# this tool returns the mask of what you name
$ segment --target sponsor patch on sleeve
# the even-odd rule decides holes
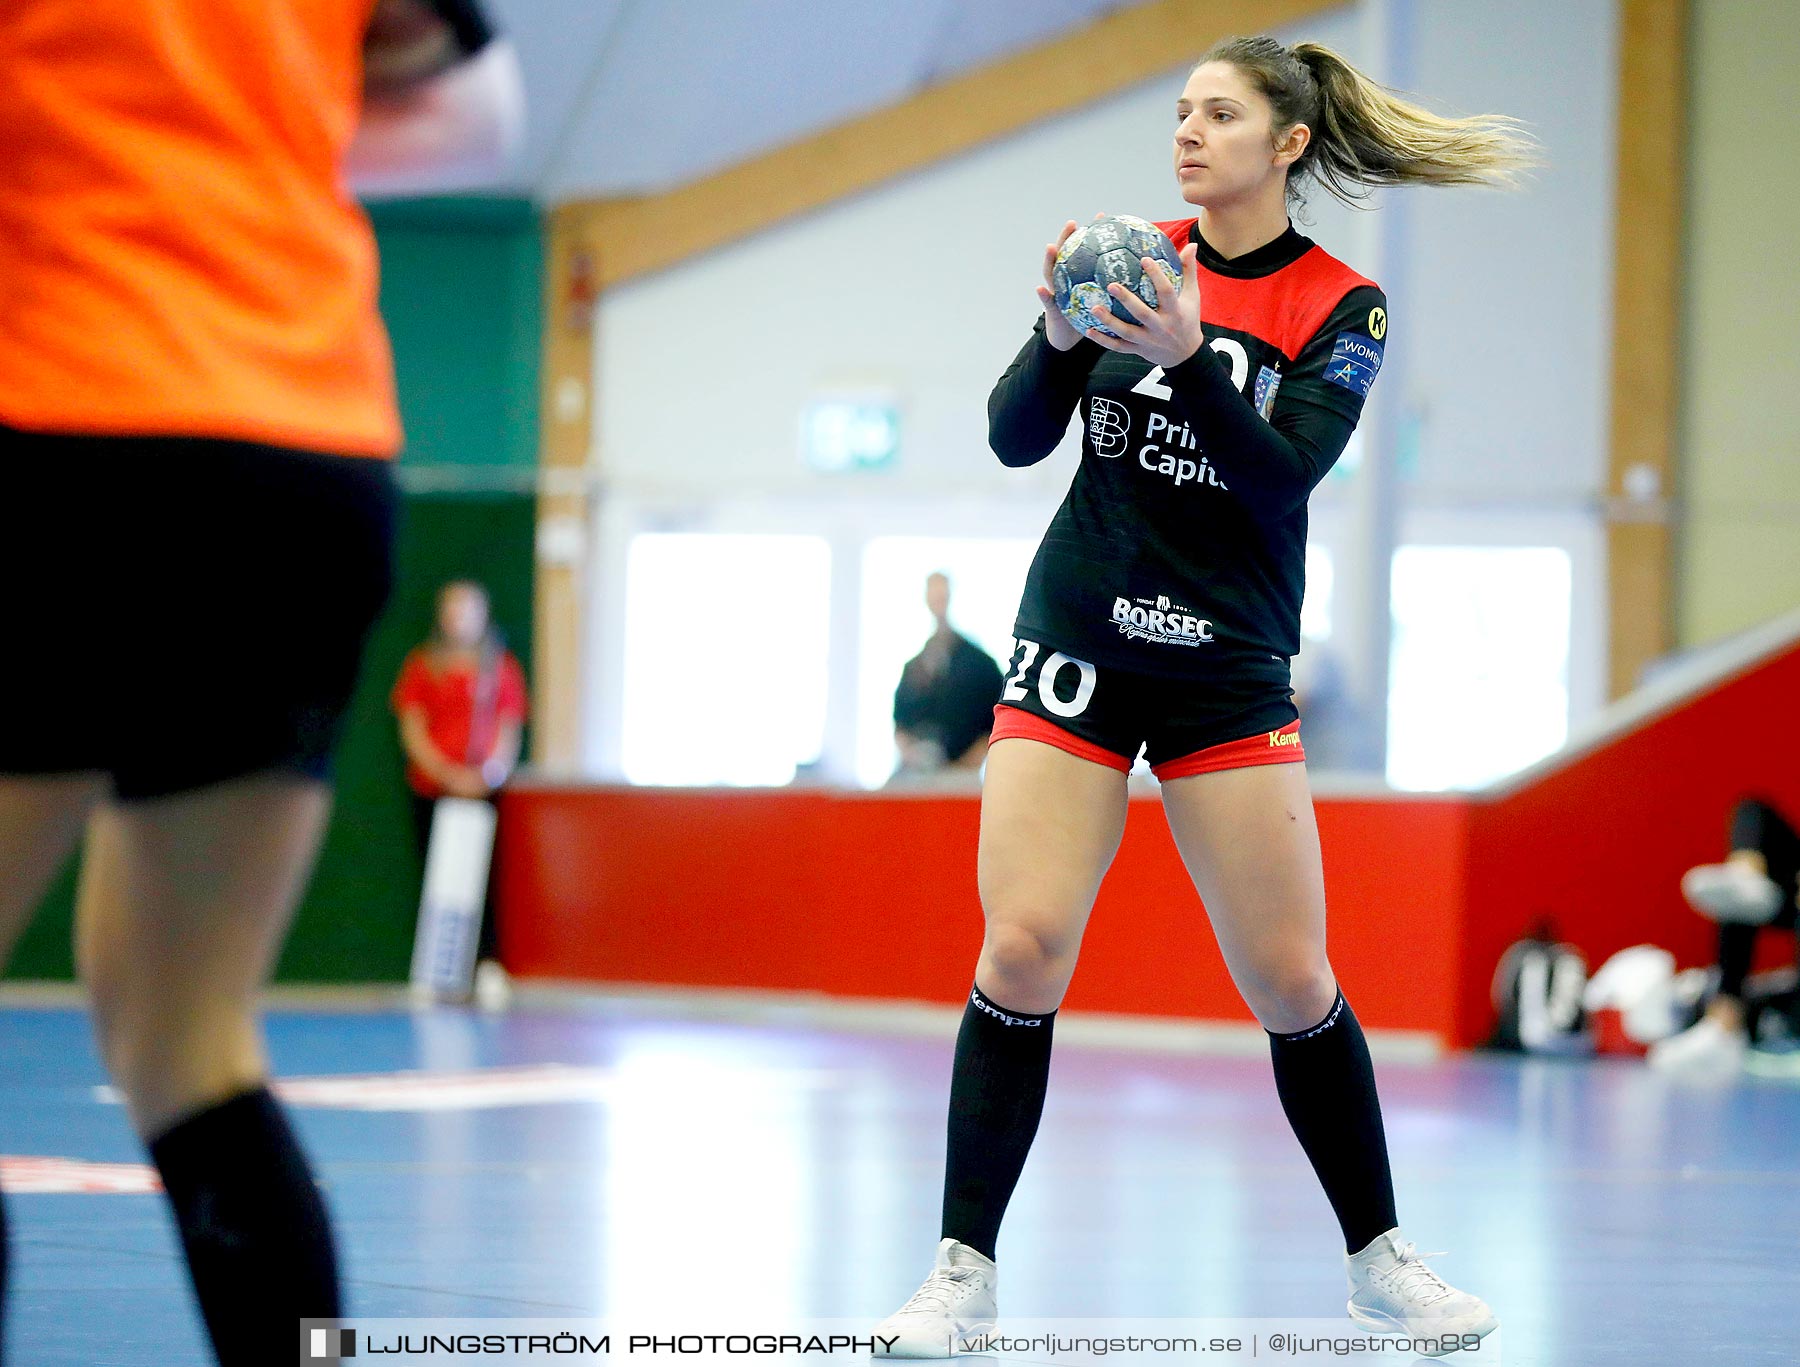
[[[1346,332],[1337,336],[1333,352],[1325,373],[1325,379],[1365,398],[1381,366],[1383,357],[1383,346],[1368,335]]]
[[[1283,378],[1281,371],[1263,365],[1259,370],[1254,387],[1254,406],[1259,415],[1266,421],[1270,419],[1276,395]]]

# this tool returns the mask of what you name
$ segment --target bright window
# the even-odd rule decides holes
[[[1307,545],[1305,552],[1305,583],[1300,625],[1302,636],[1310,641],[1323,642],[1329,640],[1333,631],[1334,574],[1331,551],[1313,542]]]
[[[1544,547],[1405,546],[1396,551],[1392,572],[1393,645],[1390,658],[1388,780],[1394,787],[1422,790],[1476,787],[1524,767],[1560,747],[1568,732],[1571,562],[1565,549]]]
[[[646,534],[633,537],[628,550],[621,766],[630,783],[676,785],[780,785],[792,781],[798,766],[819,759],[825,718],[831,558],[828,543],[819,537],[776,535]]]
[[[926,577],[941,570],[951,581],[950,624],[984,648],[1003,669],[1012,651],[1012,627],[1036,542],[1028,539],[948,538],[893,536],[872,539],[864,549],[862,572],[861,638],[858,680],[857,780],[866,787],[880,786],[892,774],[896,761],[892,718],[894,693],[905,664],[924,646],[935,626],[924,602]]]

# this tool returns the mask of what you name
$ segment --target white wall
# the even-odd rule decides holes
[[[1031,327],[1039,253],[1063,220],[1107,210],[1164,219],[1186,216],[1169,172],[1173,109],[1185,62],[1161,80],[608,294],[600,309],[597,334],[595,458],[610,500],[599,521],[590,652],[589,764],[610,769],[620,548],[610,545],[647,519],[721,527],[769,517],[843,538],[850,505],[859,527],[929,524],[942,499],[1009,523],[1042,526],[1068,483],[1073,446],[1029,472],[1004,469],[985,449],[986,394]],[[1393,233],[1383,229],[1384,210],[1355,214],[1317,191],[1302,231],[1389,286],[1393,308],[1380,439],[1398,448],[1404,499],[1434,513],[1512,508],[1589,518],[1605,467],[1615,14],[1612,0],[1517,0],[1513,5],[1366,0],[1283,37],[1320,40],[1449,111],[1500,111],[1526,119],[1547,144],[1550,164],[1521,194],[1477,190],[1405,192]],[[874,389],[894,394],[903,406],[902,454],[893,469],[857,476],[813,474],[801,465],[797,431],[802,407],[822,392]],[[1319,491],[1320,528],[1346,523],[1351,480]],[[1575,573],[1598,577],[1602,565],[1583,549]],[[1600,700],[1577,685],[1577,714]],[[1603,652],[1598,633],[1577,651]]]
[[[1495,4],[1419,3],[1415,56],[1419,84],[1447,112],[1496,111],[1524,119],[1545,146],[1547,163],[1522,194],[1477,189],[1408,191],[1412,256],[1407,273],[1408,299],[1392,307],[1392,354],[1403,405],[1419,422],[1416,498],[1481,503],[1578,503],[1604,490],[1609,392],[1617,11],[1612,3],[1524,0]]]
[[[1753,0],[1705,0],[1694,16],[1688,138],[1689,168],[1684,328],[1677,620],[1679,644],[1696,648],[1800,607],[1800,376],[1795,363],[1794,320],[1800,309],[1800,271],[1794,264],[1795,223],[1800,219],[1800,184],[1788,169],[1786,153],[1800,137],[1800,102],[1794,96],[1794,73],[1800,62],[1800,7]]]
[[[842,487],[843,479],[809,474],[800,467],[796,435],[801,407],[820,390],[874,386],[897,393],[904,405],[904,452],[898,469],[869,482],[885,496],[895,491],[1002,490],[1008,497],[1065,488],[1068,465],[1011,473],[998,465],[985,446],[985,401],[993,381],[1020,345],[1038,312],[1033,293],[1042,248],[1065,220],[1104,211],[1170,218],[1188,215],[1169,173],[1173,107],[1184,73],[1180,70],[1076,117],[1062,119],[609,294],[600,311],[597,353],[598,449],[608,480],[620,489],[759,494]],[[1355,31],[1348,20],[1314,30],[1337,42]]]

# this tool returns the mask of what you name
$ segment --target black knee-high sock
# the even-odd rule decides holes
[[[333,1318],[340,1314],[336,1261],[326,1209],[307,1162],[279,1105],[265,1088],[258,1088],[183,1120],[151,1143],[150,1148],[176,1217],[198,1301],[222,1367],[259,1367],[294,1359],[301,1317]]]
[[[1038,1126],[1046,1094],[1055,1011],[1035,1016],[993,1004],[977,987],[972,990],[957,1037],[949,1108],[946,1170],[941,1237],[954,1238],[992,1259],[1002,1217],[1018,1180]]]
[[[1277,1092],[1291,1126],[1314,1169],[1340,1223],[1348,1252],[1357,1252],[1397,1223],[1391,1172],[1371,1059],[1360,1024],[1340,992],[1325,1020],[1311,1029],[1286,1036],[1269,1032]]]

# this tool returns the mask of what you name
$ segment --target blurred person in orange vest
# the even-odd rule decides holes
[[[0,963],[4,962],[59,868],[86,834],[76,913],[76,962],[89,991],[99,1051],[160,1174],[213,1348],[224,1367],[292,1361],[298,1320],[342,1315],[332,1226],[310,1165],[273,1093],[257,1004],[309,875],[331,809],[330,763],[369,629],[389,593],[399,425],[388,340],[377,310],[376,240],[351,187],[408,187],[436,168],[495,171],[516,139],[522,115],[516,59],[471,0],[7,0],[0,24],[0,458],[15,515],[0,542],[0,581],[16,588],[10,638],[37,667],[3,671],[0,709],[28,722],[0,731]],[[0,1208],[0,1315],[5,1306],[4,1208]],[[119,660],[161,662],[121,682]],[[154,613],[121,610],[121,595],[158,604]]]
[[[422,863],[429,848],[433,816],[438,798],[490,799],[512,774],[519,757],[527,705],[524,673],[492,625],[490,597],[481,585],[466,579],[446,583],[438,594],[435,634],[407,656],[390,697],[407,763],[417,849]],[[490,885],[478,946],[477,992],[484,1005],[503,1005],[508,983],[497,957],[497,931]]]

